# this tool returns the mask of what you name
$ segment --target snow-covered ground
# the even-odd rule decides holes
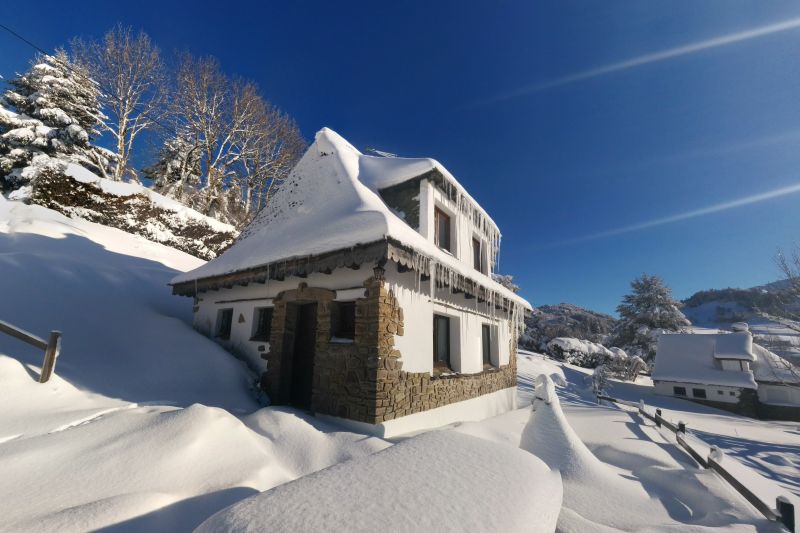
[[[193,257],[121,231],[64,216],[43,208],[0,200],[0,318],[44,337],[51,328],[64,331],[63,346],[54,377],[46,384],[36,383],[42,353],[9,337],[0,338],[0,530],[79,531],[103,528],[119,531],[188,531],[224,508],[266,490],[276,489],[232,508],[246,511],[218,516],[238,519],[267,502],[297,503],[325,485],[342,490],[324,494],[333,505],[341,496],[403,506],[404,514],[430,513],[450,530],[537,530],[558,512],[558,531],[706,531],[714,527],[732,531],[778,531],[714,474],[697,468],[668,438],[627,411],[594,403],[588,372],[526,353],[519,356],[520,409],[496,418],[448,427],[449,435],[412,437],[391,442],[346,431],[291,408],[260,408],[251,391],[254,378],[244,365],[190,327],[190,301],[171,296],[166,281],[201,263]],[[647,381],[615,384],[611,394],[664,407],[666,416],[709,432],[703,435],[792,491],[798,492],[797,454],[800,438],[797,424],[759,422],[675,399],[653,396]],[[550,376],[560,401],[530,409],[534,383],[539,374]],[[367,528],[375,522],[361,515],[369,506],[350,505],[349,516]],[[363,472],[380,473],[379,482],[358,486]],[[489,506],[496,514],[481,518],[469,512]],[[454,450],[437,459],[424,450]],[[405,490],[409,497],[398,503],[397,490]],[[410,524],[397,522],[394,530],[408,530]],[[335,464],[336,468],[305,478]]]

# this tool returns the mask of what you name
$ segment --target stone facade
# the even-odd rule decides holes
[[[489,368],[478,374],[434,376],[427,372],[413,373],[402,370],[402,354],[395,347],[395,336],[405,335],[403,310],[383,280],[371,278],[365,282],[365,297],[356,300],[354,342],[349,344],[331,343],[331,307],[336,291],[308,287],[302,282],[298,289],[281,292],[273,301],[274,305],[270,353],[263,356],[268,362],[267,370],[262,377],[262,386],[275,403],[286,403],[291,382],[291,364],[293,344],[293,326],[288,308],[295,303],[317,303],[317,324],[312,389],[311,410],[315,412],[375,424],[502,390],[516,385],[516,341],[511,341],[509,363],[499,368]]]

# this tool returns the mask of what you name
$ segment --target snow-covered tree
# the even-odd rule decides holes
[[[504,287],[517,294],[520,290],[520,286],[513,282],[513,275],[492,274],[492,279]]]
[[[164,111],[166,73],[158,49],[147,34],[141,31],[134,35],[132,28],[118,24],[104,35],[102,40],[72,40],[71,47],[76,60],[103,89],[99,96],[101,102],[108,115],[100,122],[101,131],[110,135],[114,142],[117,163],[112,178],[120,181],[126,176],[138,182],[136,174],[130,166],[130,160],[137,137],[143,132],[153,127]]]
[[[613,344],[625,349],[629,355],[639,356],[649,361],[655,354],[655,345],[659,330],[678,331],[691,324],[679,309],[680,304],[672,298],[671,290],[659,276],[645,274],[631,282],[632,292],[624,297],[622,302],[617,308],[620,318],[615,331]]]
[[[98,122],[104,118],[100,108],[98,88],[81,68],[71,63],[63,49],[52,55],[39,55],[28,71],[15,77],[8,83],[9,87],[0,101],[0,177],[4,191],[16,189],[34,180],[41,169],[68,162],[80,164],[103,176],[111,169],[109,152],[90,144],[96,134]]]
[[[201,153],[200,144],[184,136],[176,136],[166,140],[160,151],[157,162],[143,170],[145,176],[152,180],[154,190],[168,197],[173,198],[191,207],[195,205],[200,184],[202,170],[200,163]]]

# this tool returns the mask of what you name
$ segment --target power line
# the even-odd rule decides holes
[[[114,100],[122,105],[122,101],[114,92],[97,81],[85,75],[81,72],[77,70],[67,63],[60,65],[75,76],[95,85]],[[0,23],[0,29],[2,29],[40,53],[51,58],[56,58],[53,54],[45,50],[6,25]],[[172,128],[162,123],[154,117],[149,117],[149,120],[167,130]]]

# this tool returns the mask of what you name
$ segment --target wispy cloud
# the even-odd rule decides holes
[[[572,245],[644,230],[677,222],[713,214],[757,203],[800,192],[800,183],[716,204],[701,208],[654,219],[635,224],[612,229],[542,246],[538,249],[546,249]]]
[[[640,56],[575,73],[551,80],[516,89],[496,96],[486,100],[482,103],[490,103],[509,99],[540,91],[586,80],[609,74],[679,57],[760,37],[776,33],[800,28],[800,18],[793,18],[784,21],[734,33],[722,35],[708,39]]]

